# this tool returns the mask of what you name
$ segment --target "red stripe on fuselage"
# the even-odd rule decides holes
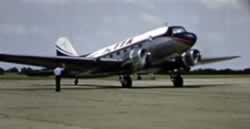
[[[173,37],[170,37],[173,39],[180,42],[181,43],[191,46],[195,45],[194,44],[193,41],[185,39]]]

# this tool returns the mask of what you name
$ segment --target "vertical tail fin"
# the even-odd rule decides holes
[[[58,39],[56,43],[56,52],[57,56],[79,56],[79,55],[72,45],[70,41],[65,37],[62,37]]]

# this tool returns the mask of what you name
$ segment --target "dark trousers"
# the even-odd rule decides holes
[[[55,77],[56,83],[56,92],[60,92],[61,88],[61,76],[57,76]]]

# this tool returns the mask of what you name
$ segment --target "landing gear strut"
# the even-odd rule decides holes
[[[120,77],[120,81],[123,88],[132,88],[132,80],[130,76],[131,75],[121,75]]]
[[[139,74],[137,74],[137,80],[142,80],[142,76]]]
[[[170,76],[171,78],[172,83],[173,81],[174,87],[183,87],[183,82],[184,84],[183,80],[183,77],[181,75],[180,70],[175,70],[173,73],[172,72]]]
[[[79,80],[77,76],[74,81],[74,85],[77,86],[79,82]]]

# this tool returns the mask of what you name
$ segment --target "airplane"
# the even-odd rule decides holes
[[[182,71],[190,71],[191,68],[197,65],[200,65],[229,60],[239,58],[239,56],[233,56],[209,58],[203,57],[198,49],[194,49],[193,47],[197,41],[197,37],[195,33],[187,31],[183,26],[177,26],[175,25],[171,26],[165,25],[163,26],[133,37],[127,39],[88,54],[80,55],[74,48],[70,41],[64,37],[59,38],[56,43],[56,50],[57,56],[45,56],[23,55],[0,53],[0,61],[12,63],[22,64],[45,67],[51,69],[64,66],[66,71],[75,77],[75,85],[78,85],[78,77],[82,75],[93,77],[97,77],[118,75],[122,88],[132,88],[132,80],[131,75],[142,72],[153,73],[162,70],[169,71],[170,77],[174,87],[183,87],[184,83],[182,75]]]

